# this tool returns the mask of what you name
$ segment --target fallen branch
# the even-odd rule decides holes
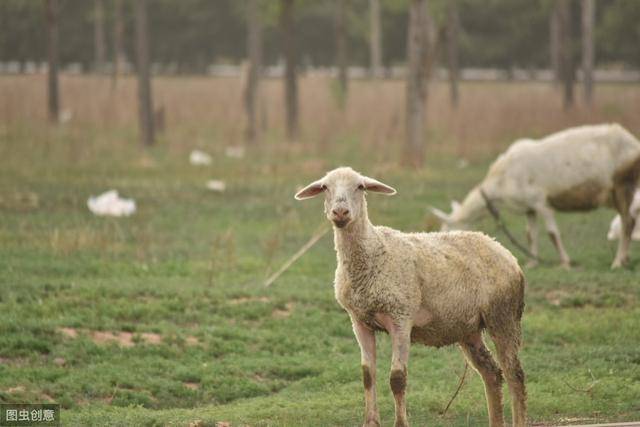
[[[440,414],[440,416],[444,416],[455,399],[460,391],[464,383],[468,369],[468,363],[465,361],[464,371],[461,377],[457,388],[455,392],[451,398],[450,399],[445,408]]]
[[[329,231],[329,228],[323,224],[318,230],[305,245],[304,245],[290,258],[289,258],[281,268],[267,279],[263,286],[267,287],[270,286],[273,282],[289,268],[290,268],[293,263],[303,255]]]

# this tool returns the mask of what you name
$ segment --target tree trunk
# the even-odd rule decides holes
[[[550,40],[550,66],[554,83],[559,83],[561,80],[560,57],[560,32],[559,9],[558,3],[557,2],[553,4],[550,14],[550,28],[549,26],[550,34],[549,33]]]
[[[450,95],[451,103],[454,108],[457,108],[459,101],[459,96],[458,83],[459,77],[458,46],[459,18],[457,4],[457,0],[449,0],[447,14],[447,50],[448,74],[450,86]]]
[[[343,104],[346,99],[348,87],[348,67],[347,44],[346,22],[347,18],[347,11],[346,0],[337,0],[337,5],[335,29],[336,33],[336,61],[338,68],[338,79],[341,103]]]
[[[249,0],[247,14],[248,33],[247,42],[247,48],[249,64],[247,72],[245,91],[245,108],[247,115],[247,126],[245,132],[245,139],[248,144],[256,144],[259,139],[258,108],[260,78],[262,65],[262,32],[259,7],[259,0]]]
[[[593,95],[593,80],[594,58],[594,39],[593,35],[595,16],[595,4],[594,0],[582,0],[582,62],[583,80],[585,95],[585,100],[588,105],[592,105]]]
[[[370,38],[369,42],[370,46],[370,68],[371,75],[375,78],[381,78],[383,73],[382,54],[382,44],[381,21],[381,15],[380,0],[369,0],[370,16]]]
[[[559,9],[559,28],[560,41],[559,45],[560,57],[560,67],[563,86],[564,102],[563,104],[565,109],[571,108],[574,103],[574,92],[575,66],[573,58],[572,27],[571,4],[571,0],[558,0],[557,4]]]
[[[294,0],[281,0],[281,22],[283,42],[283,47],[285,59],[285,92],[286,114],[286,125],[287,137],[291,142],[297,139],[299,130],[298,125],[298,104],[297,73],[296,66],[297,58],[295,44],[294,11]]]
[[[104,17],[104,0],[94,0],[94,56],[95,54],[94,63],[95,71],[101,74],[104,70],[104,67],[106,55]]]
[[[421,167],[424,161],[425,111],[427,92],[427,71],[429,51],[429,24],[430,20],[428,15],[427,0],[411,0],[410,4],[407,43],[408,68],[407,73],[406,96],[406,140],[404,154],[404,163],[413,167]]]
[[[48,57],[48,110],[49,120],[53,123],[58,123],[59,119],[59,95],[58,72],[59,65],[58,50],[58,27],[59,9],[57,0],[46,0],[47,41]]]
[[[136,0],[135,4],[136,30],[137,69],[138,83],[139,111],[140,131],[141,139],[144,146],[150,146],[154,144],[155,137],[154,132],[154,120],[152,108],[152,95],[150,77],[149,50],[149,46],[147,22],[147,0]]]
[[[113,45],[114,51],[114,56],[113,60],[114,64],[113,71],[113,80],[114,86],[117,82],[117,78],[123,71],[126,60],[124,49],[124,33],[125,29],[124,25],[123,8],[123,0],[114,0],[114,41]]]

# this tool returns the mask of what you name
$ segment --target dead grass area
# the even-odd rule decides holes
[[[468,158],[494,152],[515,139],[522,137],[539,137],[564,128],[581,124],[617,121],[636,134],[640,133],[640,92],[622,84],[597,84],[593,108],[584,107],[579,95],[575,107],[568,111],[563,110],[560,89],[548,83],[462,82],[460,106],[456,109],[450,105],[447,83],[437,81],[430,83],[427,112],[428,150]],[[299,79],[301,137],[297,149],[309,152],[325,153],[349,135],[357,135],[361,142],[384,161],[397,155],[397,144],[390,143],[404,139],[404,108],[405,84],[402,80],[352,81],[345,110],[341,109],[330,91],[331,78],[308,75]],[[213,148],[202,123],[207,123],[215,130],[216,138],[234,145],[242,139],[245,120],[242,99],[242,83],[240,78],[187,77],[183,78],[157,77],[153,82],[155,103],[166,110],[166,142],[170,151],[181,152],[197,147]],[[62,75],[61,92],[63,109],[72,113],[72,119],[65,126],[72,129],[85,127],[90,124],[99,130],[112,133],[115,129],[135,128],[137,118],[136,85],[133,77],[122,78],[114,90],[108,77]],[[46,123],[45,75],[5,76],[0,81],[0,123]],[[279,79],[268,79],[263,82],[264,105],[261,120],[268,134],[274,135],[279,142],[284,134],[284,109],[282,83]],[[311,172],[325,171],[325,162],[313,160],[304,167]],[[35,202],[28,196],[23,205],[30,206]],[[296,147],[286,147],[289,153],[295,152]],[[124,139],[114,145],[130,143]],[[272,148],[277,149],[278,143],[273,140]]]

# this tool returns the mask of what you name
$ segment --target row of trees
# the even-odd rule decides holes
[[[164,64],[174,64],[177,72],[203,72],[210,63],[239,63],[246,58],[247,21],[246,16],[248,4],[245,0],[150,0],[148,13],[152,61]],[[457,0],[459,11],[459,47],[461,67],[520,68],[546,68],[549,64],[549,19],[556,0]],[[93,0],[59,0],[60,19],[60,64],[81,63],[87,69],[105,59],[112,63],[116,48],[129,59],[135,58],[135,9],[133,0],[120,0],[120,8],[113,7],[114,0],[103,0],[103,9],[99,11]],[[604,66],[615,64],[632,67],[640,67],[640,57],[637,53],[638,30],[636,25],[640,18],[640,3],[634,0],[597,0],[595,10],[597,26],[594,36],[598,63]],[[41,1],[1,0],[0,5],[0,61],[39,62],[46,60],[46,43],[33,29],[44,28],[45,21]],[[335,64],[334,40],[330,35],[335,31],[337,14],[333,0],[295,0],[295,20],[298,31],[297,45],[301,65],[326,66]],[[380,39],[379,63],[388,66],[405,63],[409,0],[377,0],[380,18],[378,32]],[[369,43],[372,35],[369,10],[372,6],[368,0],[345,0],[345,38],[349,47],[348,64],[366,66],[370,64]],[[263,53],[265,65],[282,61],[279,0],[263,0],[259,6],[263,29]],[[429,5],[436,27],[443,28],[447,22],[448,0],[431,0]],[[576,41],[580,38],[579,0],[573,0],[571,8],[574,17],[573,36]],[[120,23],[124,41],[117,45],[113,39],[115,23]],[[103,56],[96,50],[94,34],[103,34]],[[446,61],[445,51],[441,48],[439,61]]]
[[[454,108],[459,101],[458,79],[460,63],[464,62],[460,47],[460,42],[465,14],[478,4],[471,0],[368,0],[368,39],[371,76],[375,78],[382,75],[384,33],[382,27],[383,4],[406,8],[406,62],[407,66],[406,113],[407,142],[404,156],[407,163],[421,165],[424,157],[424,125],[427,81],[436,62],[442,55],[449,70],[451,100]],[[257,124],[257,108],[261,71],[264,61],[265,34],[272,16],[277,16],[280,43],[279,51],[284,60],[284,71],[287,138],[293,141],[299,139],[297,75],[300,63],[299,44],[302,39],[297,19],[300,10],[310,6],[311,0],[281,0],[277,1],[245,0],[242,4],[248,66],[244,97],[247,114],[246,138],[249,143],[256,143],[260,137]],[[574,102],[573,88],[576,73],[575,46],[576,34],[581,35],[582,47],[582,69],[584,77],[586,99],[590,102],[593,93],[594,41],[594,25],[597,11],[594,0],[557,0],[539,2],[538,6],[548,12],[550,62],[559,79],[563,82],[565,106],[569,108]],[[136,0],[125,4],[134,4],[136,68],[138,76],[141,134],[146,145],[154,144],[154,133],[149,64],[150,60],[149,41],[148,15],[147,0]],[[106,60],[105,10],[113,12],[114,82],[123,61],[125,47],[123,0],[111,0],[105,5],[105,0],[93,0],[94,54],[96,70],[101,71]],[[342,97],[346,99],[351,48],[349,11],[362,4],[357,0],[332,0],[322,3],[333,8],[333,33],[336,37],[330,43],[338,73],[338,85]],[[51,119],[57,120],[59,99],[57,86],[59,14],[59,2],[65,0],[46,0],[49,72],[49,108]],[[576,15],[582,16],[581,25],[574,25]],[[494,2],[501,4],[501,0],[486,3],[489,10]],[[151,0],[152,5],[162,4],[161,0]],[[218,1],[216,5],[230,5],[225,1]],[[503,38],[509,39],[512,34],[502,34]]]

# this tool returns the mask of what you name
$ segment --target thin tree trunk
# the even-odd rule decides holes
[[[94,56],[95,54],[94,63],[95,71],[101,74],[104,70],[104,67],[106,55],[105,36],[104,15],[104,0],[94,0]]]
[[[459,91],[458,87],[459,73],[458,43],[459,23],[459,18],[457,4],[457,0],[449,0],[447,14],[447,44],[448,74],[450,86],[450,95],[451,103],[454,108],[457,108],[459,101]]]
[[[283,42],[283,47],[285,59],[285,92],[286,114],[286,125],[287,137],[291,142],[297,139],[299,130],[298,123],[298,101],[297,78],[297,72],[296,68],[297,58],[295,43],[294,12],[294,0],[281,0],[281,22]]]
[[[247,115],[247,126],[245,132],[245,138],[247,143],[252,144],[256,144],[259,139],[258,108],[259,92],[262,63],[262,32],[259,7],[259,0],[249,0],[247,14],[248,27],[247,48],[249,63],[246,82],[245,93],[245,108]]]
[[[574,93],[575,65],[573,59],[572,26],[571,5],[571,0],[558,0],[559,13],[560,55],[560,64],[563,87],[563,104],[565,109],[571,108],[574,103]]]
[[[113,46],[114,50],[113,52],[114,56],[113,60],[114,64],[113,69],[113,81],[114,87],[117,82],[118,77],[123,71],[126,60],[124,49],[124,34],[125,30],[123,12],[123,0],[114,0],[114,42]]]
[[[560,31],[559,8],[557,1],[551,8],[549,25],[550,35],[549,33],[550,41],[550,66],[554,83],[559,83],[561,80],[560,57]]]
[[[375,78],[381,78],[383,73],[382,54],[382,43],[381,20],[381,13],[380,0],[369,0],[370,18],[370,38],[369,42],[370,48],[370,69],[371,75]]]
[[[595,16],[595,0],[582,0],[582,62],[583,80],[585,96],[585,100],[588,105],[592,105],[593,95],[593,80],[594,58],[594,40],[593,36]]]
[[[338,68],[338,78],[341,100],[346,100],[348,85],[348,67],[347,44],[346,21],[347,8],[346,4],[347,0],[337,0],[336,22],[335,32],[336,30],[336,61]]]
[[[147,0],[136,0],[135,4],[136,28],[137,67],[138,83],[139,113],[141,139],[144,146],[150,146],[154,144],[155,137],[154,132],[154,120],[152,108],[152,94],[150,78],[149,51],[149,46],[147,22]]]
[[[48,57],[48,110],[49,120],[53,123],[59,123],[59,114],[60,108],[58,74],[59,63],[58,50],[58,29],[59,9],[57,0],[46,0],[47,41]]]
[[[410,4],[407,43],[408,68],[407,73],[406,96],[406,140],[404,154],[404,162],[408,165],[415,167],[421,167],[424,161],[425,112],[427,92],[427,73],[429,50],[429,20],[427,0],[411,0]]]

